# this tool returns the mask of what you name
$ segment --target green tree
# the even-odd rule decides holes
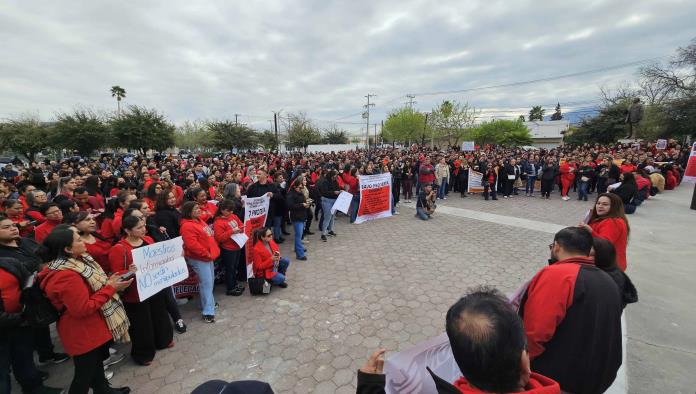
[[[469,129],[473,126],[477,111],[467,103],[462,104],[456,101],[445,100],[431,111],[428,122],[433,127],[436,137],[445,138],[449,145],[458,145],[460,140],[465,139],[470,136]]]
[[[531,110],[529,111],[529,115],[528,119],[530,122],[535,120],[542,121],[544,116],[545,110],[540,106],[533,106]]]
[[[521,121],[503,120],[494,120],[492,121],[483,123],[472,129],[471,133],[474,140],[478,145],[493,144],[497,144],[507,146],[518,146],[529,145],[533,142],[529,130]]]
[[[400,141],[402,142],[415,141],[419,139],[425,139],[425,134],[428,133],[425,121],[425,115],[408,107],[392,110],[388,115],[382,130],[382,135],[385,140],[390,141]]]
[[[265,130],[258,134],[258,143],[263,146],[265,150],[270,151],[275,151],[278,149],[276,137],[274,131],[269,130]]]
[[[290,148],[302,148],[306,151],[307,146],[310,144],[317,144],[321,142],[322,138],[320,131],[316,128],[303,112],[295,114],[289,114],[286,121],[287,139],[287,146]]]
[[[117,145],[124,148],[137,150],[144,154],[151,149],[158,151],[162,151],[174,145],[175,127],[166,120],[164,116],[153,109],[131,105],[127,109],[122,115],[111,119],[110,123],[112,128],[114,137]]]
[[[190,150],[194,150],[203,147],[205,148],[212,147],[213,143],[212,136],[204,122],[197,120],[195,121],[184,121],[181,125],[176,127],[175,135],[174,138],[176,147]]]
[[[560,103],[557,103],[554,114],[552,114],[551,119],[553,121],[561,120],[563,119],[563,115],[562,115]]]
[[[625,116],[625,112],[628,105],[628,101],[621,101],[605,107],[596,116],[583,119],[581,123],[573,133],[564,137],[564,142],[574,145],[580,145],[586,143],[594,143],[607,144],[615,142],[626,133]]]
[[[338,127],[334,125],[324,130],[322,138],[322,143],[327,144],[346,144],[350,141],[347,136],[347,132],[338,128]]]
[[[212,139],[212,146],[221,149],[228,150],[233,148],[242,149],[247,149],[256,148],[258,143],[258,138],[257,133],[246,125],[236,124],[232,121],[227,120],[225,121],[217,121],[208,123],[207,127]]]
[[[112,86],[110,91],[113,98],[114,96],[117,100],[117,112],[120,117],[121,112],[120,103],[122,99],[126,97],[126,90],[117,85],[114,86]]]
[[[75,110],[71,113],[60,113],[56,115],[56,120],[51,137],[53,146],[65,149],[76,150],[83,156],[89,156],[93,151],[106,146],[111,142],[111,129],[106,123],[104,117],[89,109],[80,108]]]
[[[696,94],[695,94],[673,99],[662,105],[658,106],[651,111],[646,111],[649,117],[654,112],[661,125],[659,132],[658,137],[675,138],[681,138],[687,136],[696,136],[696,128],[693,127],[696,125]],[[646,128],[649,118],[641,122],[641,130]]]
[[[51,129],[37,118],[28,116],[11,119],[5,123],[0,125],[0,146],[9,150],[16,154],[23,154],[30,160],[34,160],[36,154],[50,147],[50,142],[49,137]]]
[[[518,120],[522,122],[525,122],[526,120],[524,115],[519,115]]]

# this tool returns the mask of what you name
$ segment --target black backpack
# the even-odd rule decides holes
[[[45,327],[57,321],[61,314],[53,305],[40,287],[40,282],[37,277],[37,274],[33,274],[28,278],[26,283],[21,292],[20,301],[24,306],[23,317],[28,324],[33,327]]]

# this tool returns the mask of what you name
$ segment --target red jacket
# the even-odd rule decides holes
[[[8,313],[21,313],[23,307],[20,301],[21,290],[17,277],[4,269],[0,269],[0,303],[2,303],[3,312]]]
[[[118,234],[115,234],[113,230],[113,218],[104,218],[101,224],[100,228],[100,232],[99,232],[101,236],[111,242],[116,238],[118,237]]]
[[[676,188],[677,184],[677,179],[671,171],[667,171],[666,173],[665,180],[665,190],[672,190]]]
[[[230,238],[233,234],[233,229],[229,221],[234,221],[237,225],[239,229],[243,230],[243,223],[234,213],[229,217],[225,218],[221,216],[217,217],[213,225],[214,237],[221,249],[233,251],[241,249],[239,245]]]
[[[532,372],[529,381],[525,387],[524,391],[516,392],[516,394],[560,394],[560,385],[552,379],[546,377],[538,373]],[[485,392],[471,386],[465,378],[461,376],[454,384],[455,387],[464,394],[485,394]]]
[[[621,271],[625,271],[627,267],[626,254],[628,235],[628,231],[627,226],[623,219],[619,218],[608,218],[604,219],[596,220],[588,225],[593,229],[592,233],[593,237],[600,237],[608,240],[614,245],[616,252],[616,262]]]
[[[559,171],[562,179],[566,181],[573,181],[575,177],[575,173],[571,171],[571,167],[574,171],[575,170],[575,166],[567,163],[560,164]]]
[[[45,216],[41,214],[38,210],[33,209],[31,210],[25,210],[25,216],[29,217],[32,220],[37,222],[37,224],[41,224],[45,222],[46,220]]]
[[[111,248],[108,254],[108,259],[110,268],[109,271],[115,273],[124,273],[128,271],[130,266],[133,262],[132,255],[132,250],[135,248],[124,238],[123,238]],[[122,301],[130,303],[138,303],[140,302],[136,284],[135,281],[122,293]],[[144,244],[142,246],[153,244],[154,240],[148,236],[143,237]]]
[[[39,243],[43,243],[44,240],[58,224],[62,222],[50,221],[52,220],[48,220],[43,223],[37,226],[34,233],[36,242]]]
[[[211,262],[215,260],[219,257],[220,251],[219,247],[212,234],[209,233],[209,229],[205,222],[201,220],[187,219],[182,219],[181,224],[180,231],[184,244],[184,251],[185,257],[202,261]]]
[[[273,271],[274,262],[273,261],[272,254],[262,241],[258,241],[252,248],[252,260],[254,276],[258,278],[262,277],[269,280],[273,278],[278,273]],[[273,252],[279,251],[278,245],[272,240],[270,240],[269,244]]]
[[[41,285],[47,297],[58,311],[63,311],[57,323],[57,330],[65,351],[71,356],[82,355],[112,340],[112,336],[101,313],[101,308],[117,291],[108,284],[95,293],[79,274],[70,270],[53,271],[46,268],[40,273]]]
[[[112,221],[111,222],[111,229],[113,236],[114,240],[120,238],[121,232],[122,223],[124,210],[122,208],[118,208],[114,215],[114,217]]]
[[[343,173],[343,179],[346,184],[348,184],[349,188],[349,192],[354,195],[355,195],[360,192],[359,191],[359,182],[357,178],[347,173]]]

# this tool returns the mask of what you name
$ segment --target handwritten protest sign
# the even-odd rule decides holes
[[[183,256],[183,240],[181,236],[173,239],[145,246],[132,250],[133,264],[137,266],[136,279],[137,287],[140,301],[144,301],[161,290],[184,280],[189,276],[185,260]]]
[[[331,209],[331,213],[332,215],[339,211],[348,214],[353,195],[345,191],[342,191],[337,198]]]
[[[665,150],[667,146],[667,140],[665,139],[658,139],[656,143],[656,149],[661,150]]]
[[[358,210],[358,214],[355,223],[358,224],[368,221],[391,216],[391,173],[359,176],[360,192],[360,204]]]
[[[253,231],[263,227],[266,221],[269,210],[270,197],[266,196],[250,198],[244,197],[245,210],[244,221],[244,230],[247,237],[251,238]],[[252,257],[252,253],[250,253],[250,248],[247,248],[246,258],[247,270],[247,277],[249,278],[253,277]]]
[[[475,142],[473,141],[465,141],[462,143],[461,150],[462,151],[475,151]]]
[[[475,171],[470,168],[469,167],[468,186],[468,192],[475,193],[482,193],[484,190],[482,183],[483,174],[481,172]]]

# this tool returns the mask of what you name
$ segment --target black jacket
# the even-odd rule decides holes
[[[331,180],[324,178],[320,178],[317,182],[317,186],[322,197],[330,199],[336,199],[338,195],[334,191],[340,191],[337,181]]]
[[[294,190],[289,190],[287,197],[287,206],[290,212],[290,218],[292,222],[302,221],[302,222],[306,221],[307,215],[307,208],[303,205],[305,202],[305,197],[303,193],[299,193]]]
[[[40,245],[33,240],[28,238],[21,238],[17,241],[18,245],[17,247],[11,247],[3,245],[0,245],[0,257],[8,257],[16,259],[25,266],[30,273],[37,272],[40,268],[42,261],[37,254]]]
[[[0,260],[0,270],[3,270],[15,277],[21,289],[26,280],[30,275],[30,273],[27,269],[21,262],[14,258],[1,257]],[[9,328],[16,327],[22,324],[23,320],[21,313],[14,313],[6,312],[2,301],[2,297],[0,297],[0,335],[5,335],[2,330]]]
[[[623,183],[617,188],[611,191],[620,197],[625,205],[627,204],[631,204],[633,199],[637,193],[637,186],[634,184]]]
[[[545,164],[542,168],[542,172],[541,179],[547,181],[554,180],[555,176],[559,173],[558,167],[554,164]]]
[[[154,217],[154,223],[157,226],[161,226],[165,228],[170,238],[174,238],[180,236],[180,227],[181,213],[173,207],[168,207],[164,208],[161,208],[156,211]]]

